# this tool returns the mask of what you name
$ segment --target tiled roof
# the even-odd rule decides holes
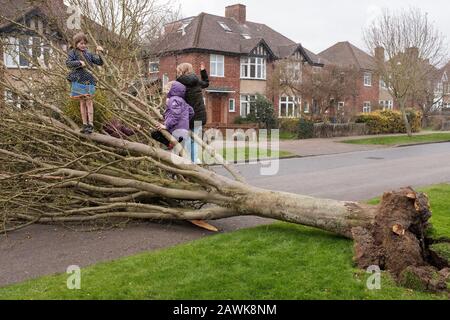
[[[284,58],[294,53],[300,45],[265,25],[252,22],[238,23],[235,19],[203,13],[195,17],[182,20],[174,23],[176,30],[170,30],[173,32],[168,32],[156,49],[150,51],[161,53],[191,50],[195,49],[221,52],[235,54],[249,54],[263,39],[275,56],[279,58]],[[310,55],[311,61],[318,63],[318,57],[311,52],[305,49],[305,54]],[[178,28],[182,26],[184,21],[186,22],[184,30]],[[221,26],[221,23],[225,25],[228,30]]]
[[[367,53],[353,45],[349,42],[340,42],[318,54],[318,57],[322,58],[331,63],[341,66],[351,66],[356,67],[360,69],[373,70],[375,69],[375,61],[373,57]]]
[[[0,6],[1,10],[0,17],[0,28],[4,28],[12,23],[8,20],[16,20],[24,16],[37,10],[43,14],[55,18],[62,18],[68,15],[65,11],[66,7],[62,0],[0,0]]]

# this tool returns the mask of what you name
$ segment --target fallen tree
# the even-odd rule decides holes
[[[105,111],[110,118],[118,119],[134,130],[135,135],[128,139],[118,138],[105,134],[100,127],[97,133],[87,135],[80,133],[80,121],[68,108],[64,61],[56,59],[52,68],[36,68],[35,78],[31,82],[28,76],[1,79],[0,84],[28,103],[19,108],[14,104],[0,109],[0,231],[11,232],[36,223],[83,223],[99,221],[111,222],[131,219],[164,220],[212,220],[249,215],[279,220],[322,229],[355,241],[355,261],[361,269],[377,264],[382,270],[389,270],[401,282],[412,277],[419,279],[429,291],[445,290],[448,263],[430,249],[431,240],[426,237],[431,214],[427,196],[408,188],[385,194],[379,207],[354,202],[323,199],[262,189],[247,184],[237,171],[197,137],[209,154],[228,170],[229,176],[220,175],[210,167],[194,165],[183,157],[183,149],[177,154],[162,149],[151,137],[150,132],[162,118],[158,99],[147,99],[146,88],[132,96],[123,84],[131,82],[121,73],[103,75],[96,70],[91,70],[99,81],[99,89],[107,93],[108,99],[96,102],[96,112]],[[55,52],[64,53],[57,45],[52,45]],[[167,137],[176,142],[166,131]],[[140,72],[129,72],[130,76]]]

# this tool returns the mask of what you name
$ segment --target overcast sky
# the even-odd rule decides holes
[[[362,37],[362,29],[379,14],[382,8],[396,9],[401,8],[417,7],[428,13],[430,18],[447,38],[447,44],[450,37],[450,0],[432,0],[428,1],[418,0],[298,0],[237,0],[233,1],[227,0],[177,0],[180,5],[184,17],[197,15],[202,12],[224,16],[225,6],[241,3],[247,6],[247,20],[254,22],[264,23],[296,42],[300,42],[307,48],[316,53],[320,52],[339,41],[349,41],[362,49],[367,50]]]

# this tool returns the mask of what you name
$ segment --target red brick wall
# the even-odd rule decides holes
[[[210,76],[210,88],[225,88],[232,89],[236,93],[225,94],[221,94],[222,99],[222,122],[232,124],[234,120],[240,113],[240,57],[236,56],[225,56],[225,73],[224,77],[214,77]],[[201,62],[204,62],[209,75],[210,73],[210,54],[206,53],[187,53],[183,54],[167,56],[160,59],[160,70],[159,74],[160,78],[166,73],[171,81],[176,79],[176,66],[181,63],[187,62],[192,64],[195,71],[199,76],[200,72],[200,66]],[[214,93],[207,93],[205,90],[204,94],[208,115],[209,122],[211,122],[211,97]],[[228,108],[229,104],[229,99],[235,99],[236,108],[236,112],[230,113]]]
[[[371,102],[371,107],[372,111],[377,110],[379,105],[379,98],[380,94],[379,87],[379,77],[372,72],[372,86],[368,87],[364,85],[364,71],[361,71],[358,81],[358,95],[354,100],[353,98],[345,100],[345,104],[346,116],[349,112],[354,115],[364,112],[363,111],[363,106],[364,102],[369,101]]]

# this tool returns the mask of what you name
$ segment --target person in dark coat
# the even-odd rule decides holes
[[[190,123],[190,130],[195,131],[193,132],[199,136],[200,132],[199,128],[195,128],[195,122],[201,122],[202,126],[205,126],[207,122],[207,114],[203,96],[202,89],[209,88],[209,80],[207,71],[203,62],[201,64],[201,79],[199,79],[195,73],[191,64],[187,63],[183,63],[177,66],[177,81],[186,86],[186,102],[194,108],[194,116]],[[198,147],[192,138],[191,143],[191,159],[195,164],[198,160]]]
[[[135,135],[136,133],[133,129],[126,126],[119,120],[117,119],[113,119],[107,123],[103,126],[103,129],[107,134],[116,138],[126,138]],[[141,127],[139,124],[137,127],[139,130]]]
[[[66,79],[71,82],[71,98],[76,99],[80,101],[80,108],[83,124],[83,128],[80,132],[89,134],[93,132],[94,111],[93,100],[96,89],[96,82],[95,78],[87,69],[88,65],[91,69],[94,65],[102,66],[104,63],[100,53],[104,52],[102,47],[98,46],[96,50],[97,55],[92,53],[87,50],[88,39],[86,35],[82,33],[77,33],[73,39],[73,48],[68,53],[68,57],[66,61],[66,66],[72,70]]]
[[[164,116],[164,124],[161,124],[157,127],[158,131],[151,132],[152,138],[169,147],[169,149],[173,148],[168,139],[164,137],[161,131],[166,130],[176,138],[180,142],[185,143],[189,138],[189,125],[190,121],[194,116],[194,109],[186,102],[184,98],[186,94],[186,87],[182,84],[176,81],[168,83],[169,91],[167,96],[166,109]]]

